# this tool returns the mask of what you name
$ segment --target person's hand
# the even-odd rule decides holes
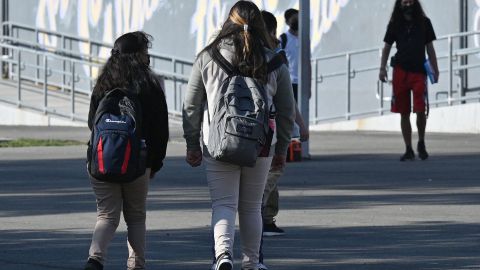
[[[300,128],[300,141],[303,142],[308,141],[309,139],[309,130],[304,126],[306,125],[301,125]]]
[[[286,161],[286,157],[285,155],[281,155],[275,154],[273,157],[271,165],[271,170],[274,171],[281,170],[285,167]]]
[[[386,81],[387,83],[388,77],[386,68],[380,68],[379,76],[379,80],[385,83]]]
[[[186,162],[192,166],[192,167],[196,167],[200,165],[201,165],[202,159],[202,154],[201,150],[187,150],[186,157]]]

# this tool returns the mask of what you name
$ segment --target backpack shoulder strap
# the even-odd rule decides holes
[[[119,88],[116,88],[106,91],[102,98],[100,99],[99,104],[96,111],[94,121],[94,126],[99,121],[102,114],[108,111],[112,108],[112,100],[118,101],[121,97],[126,96],[128,96],[129,92],[125,89]]]
[[[285,50],[287,43],[287,37],[286,33],[284,33],[280,35],[281,46],[283,50],[284,48]]]
[[[217,48],[212,48],[208,51],[211,56],[213,60],[229,77],[235,74],[236,73],[234,68],[223,56]]]

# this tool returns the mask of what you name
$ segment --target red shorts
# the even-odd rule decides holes
[[[391,112],[400,113],[411,113],[411,94],[413,91],[413,112],[424,112],[427,110],[428,100],[427,78],[425,74],[417,72],[410,72],[406,71],[399,66],[396,66],[393,70],[393,90],[391,104]]]

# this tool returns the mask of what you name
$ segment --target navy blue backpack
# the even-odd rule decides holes
[[[145,173],[146,167],[146,144],[141,135],[141,122],[142,116],[141,107],[137,95],[131,93],[125,89],[115,89],[107,92],[100,102],[96,111],[90,140],[87,154],[88,166],[88,171],[91,176],[102,181],[121,183],[131,182]]]

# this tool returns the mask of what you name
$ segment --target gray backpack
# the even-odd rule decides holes
[[[209,133],[207,149],[211,157],[219,161],[225,162],[241,166],[253,167],[263,147],[267,146],[267,135],[270,129],[268,124],[269,118],[269,109],[267,95],[264,86],[253,78],[241,75],[221,54],[217,49],[211,49],[209,52],[215,62],[229,76],[220,85],[220,90],[215,98],[213,113],[213,117],[209,125]],[[268,64],[268,73],[283,65],[283,59],[277,54]]]

